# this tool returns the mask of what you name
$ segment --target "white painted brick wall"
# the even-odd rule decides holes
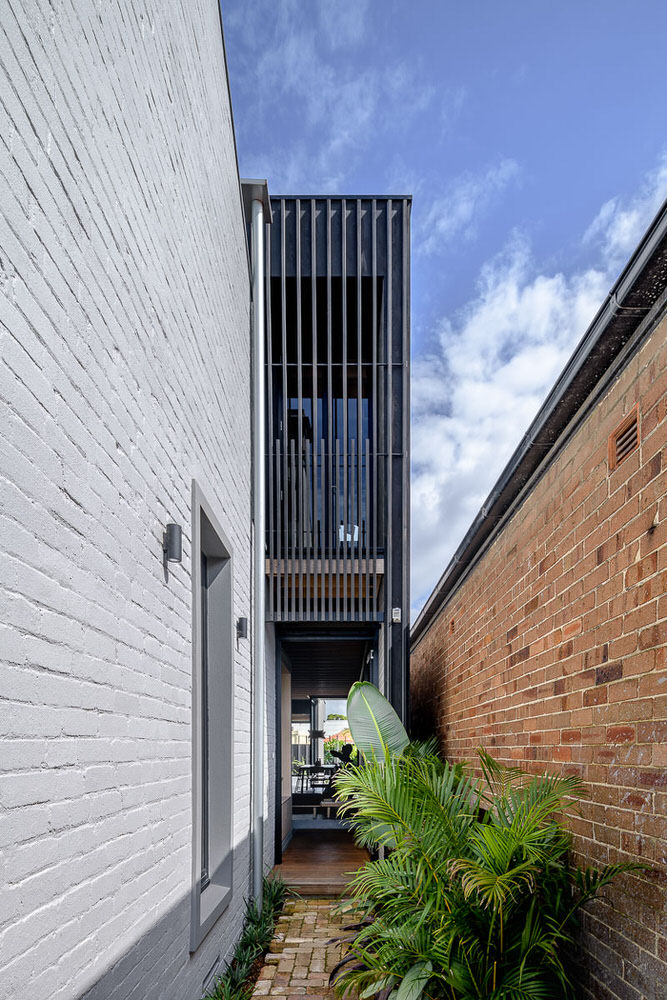
[[[231,906],[193,957],[188,956],[191,862],[191,683],[190,484],[196,476],[233,542],[235,561],[234,614],[250,617],[250,490],[249,285],[230,107],[216,0],[0,0],[0,877],[0,997],[22,1000],[42,995],[52,1000],[142,998],[195,998],[216,955],[227,956],[239,931],[249,874],[251,676],[249,642],[239,642],[235,665],[235,891]],[[184,560],[164,581],[161,563],[162,530],[169,519],[184,525]]]

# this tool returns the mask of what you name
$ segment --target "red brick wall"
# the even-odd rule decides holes
[[[665,858],[667,787],[667,674],[665,670],[667,635],[667,469],[666,441],[667,321],[663,321],[581,426],[470,575],[457,590],[411,653],[411,698],[415,731],[436,730],[449,759],[470,759],[480,744],[501,760],[536,770],[553,768],[582,775],[590,795],[572,824],[577,854],[593,864],[638,859],[655,866],[647,875],[625,877],[607,894],[620,912],[596,901],[585,921],[585,963],[580,996],[606,998],[662,998],[667,995],[667,952],[665,910],[667,898]],[[610,473],[607,459],[608,436],[636,403],[640,410],[640,447]]]

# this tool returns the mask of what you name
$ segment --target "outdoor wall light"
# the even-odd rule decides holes
[[[180,563],[182,560],[182,530],[180,525],[173,523],[167,523],[163,536],[163,560],[165,563],[170,562],[176,562]]]
[[[237,637],[240,639],[248,639],[248,617],[241,617],[237,619]]]

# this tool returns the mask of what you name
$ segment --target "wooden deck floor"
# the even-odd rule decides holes
[[[296,831],[279,865],[273,870],[282,877],[287,884],[295,889],[302,895],[316,896],[339,895],[344,889],[351,876],[369,857],[366,851],[356,846],[350,833],[338,830]]]

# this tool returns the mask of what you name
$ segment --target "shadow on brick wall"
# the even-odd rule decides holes
[[[249,859],[250,841],[248,837],[234,848],[236,854],[246,861],[247,869],[243,877],[237,877],[234,895],[229,905],[195,952],[189,953],[191,917],[191,898],[189,892],[158,918],[96,982],[77,995],[77,1000],[198,1000],[202,995],[203,985],[214,967],[217,974],[222,973],[242,930],[246,901],[249,895]],[[119,937],[127,931],[118,920]],[[269,836],[268,821],[265,836]]]

